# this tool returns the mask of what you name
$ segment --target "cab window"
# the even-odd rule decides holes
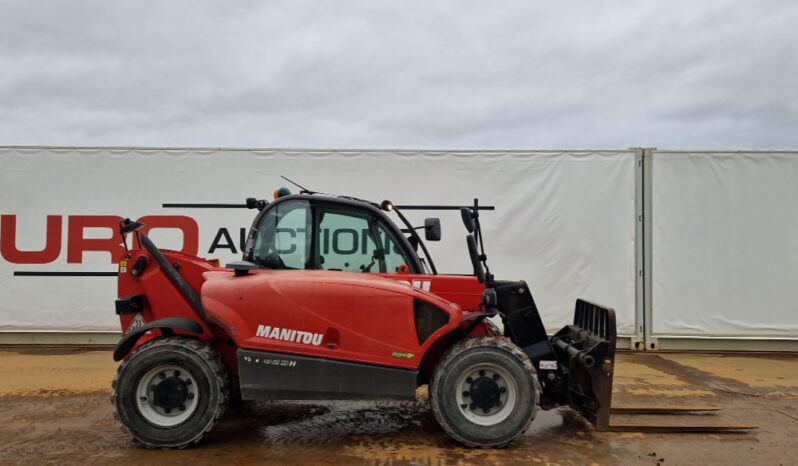
[[[277,269],[306,269],[308,263],[310,247],[311,217],[309,204],[305,201],[287,201],[276,205],[265,213],[258,226],[251,255],[253,263],[264,268]]]
[[[328,270],[373,273],[396,273],[401,264],[408,265],[409,261],[392,231],[370,212],[363,210],[319,207],[319,224],[316,236],[319,269]]]
[[[360,272],[381,272],[385,262],[381,260],[382,249],[372,222],[368,213],[344,210],[329,210],[321,207],[318,235],[319,268],[325,270]]]

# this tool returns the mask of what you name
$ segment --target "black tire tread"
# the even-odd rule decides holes
[[[122,431],[132,437],[135,443],[149,449],[184,449],[201,441],[207,434],[213,430],[223,416],[230,402],[229,376],[221,356],[206,343],[197,339],[178,336],[171,336],[158,338],[148,342],[137,349],[122,361],[112,382],[112,392],[110,400],[113,407],[113,416],[119,424]],[[189,350],[201,358],[212,368],[220,394],[219,401],[214,408],[215,412],[212,420],[205,429],[189,441],[174,445],[165,446],[144,441],[136,437],[121,421],[118,413],[116,401],[118,380],[126,364],[139,353],[149,350],[170,345],[177,346]]]
[[[539,398],[541,390],[536,371],[529,357],[516,345],[508,338],[500,336],[485,336],[474,338],[465,338],[450,348],[442,357],[435,370],[430,386],[430,403],[434,417],[447,434],[463,445],[474,448],[502,448],[513,442],[514,438],[501,444],[485,445],[472,442],[459,435],[446,421],[434,395],[434,387],[439,383],[440,379],[447,368],[458,355],[469,350],[480,347],[486,347],[499,349],[509,353],[520,361],[533,380],[534,392],[533,409],[532,414],[519,434],[523,435],[528,429],[537,414],[539,407]]]

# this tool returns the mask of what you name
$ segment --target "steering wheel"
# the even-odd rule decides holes
[[[369,273],[371,272],[371,268],[375,265],[376,261],[376,257],[372,255],[371,262],[367,265],[360,265],[360,269],[362,273]]]

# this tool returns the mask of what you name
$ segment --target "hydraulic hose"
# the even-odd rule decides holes
[[[202,305],[199,297],[174,267],[147,236],[147,234],[139,233],[139,241],[141,244],[157,262],[160,268],[172,284],[193,308],[202,319],[207,320],[206,314]]]

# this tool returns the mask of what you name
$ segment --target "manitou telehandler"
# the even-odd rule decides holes
[[[378,204],[354,198],[303,191],[293,196],[283,187],[271,202],[249,198],[246,206],[258,210],[247,238],[242,260],[220,268],[216,262],[173,251],[159,250],[136,222],[123,221],[120,228],[126,254],[119,263],[117,312],[124,335],[114,352],[114,359],[123,361],[114,380],[112,398],[116,417],[137,442],[147,447],[182,448],[200,441],[219,421],[231,396],[245,400],[414,400],[418,386],[429,384],[429,398],[434,417],[451,437],[470,447],[503,447],[527,430],[538,410],[569,405],[602,431],[609,427],[616,338],[615,312],[610,308],[577,299],[574,322],[549,338],[526,282],[495,280],[487,267],[477,205],[460,208],[474,275],[439,275],[417,230],[424,230],[427,241],[441,240],[440,221],[434,218],[414,227],[389,200]],[[487,318],[501,318],[503,332]],[[134,234],[132,249],[127,249],[127,236]],[[402,226],[393,223],[388,214],[395,214]]]

